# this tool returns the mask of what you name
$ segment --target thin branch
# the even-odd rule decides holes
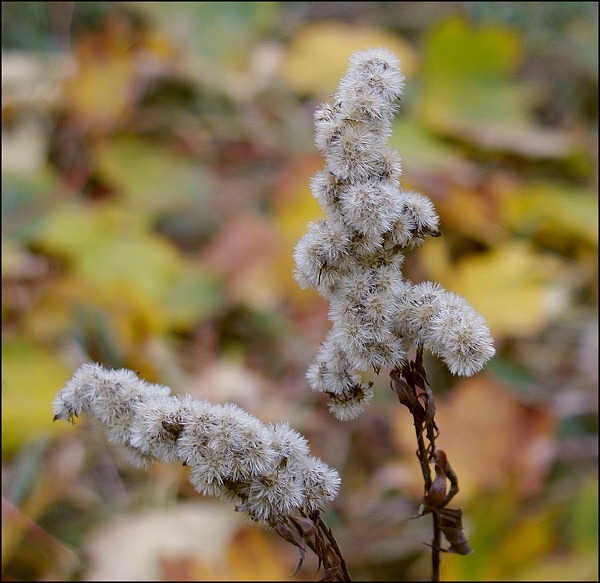
[[[315,554],[319,561],[319,568],[322,564],[324,571],[321,581],[351,581],[351,579],[345,560],[332,532],[322,519],[319,512],[315,512],[308,515],[300,511],[299,514],[290,516],[276,525],[276,531],[283,538],[300,549],[300,559],[296,571],[298,571],[304,559],[306,549],[310,548]]]
[[[423,349],[419,345],[414,361],[409,361],[402,366],[391,371],[391,387],[396,393],[401,403],[409,409],[413,417],[418,448],[416,454],[421,467],[424,483],[424,492],[422,510],[422,515],[430,513],[433,515],[433,536],[431,545],[432,581],[440,581],[440,554],[442,550],[442,532],[450,544],[448,551],[460,554],[468,554],[472,551],[462,530],[462,510],[447,508],[447,505],[459,490],[457,475],[451,467],[444,451],[435,447],[439,432],[435,420],[435,406],[433,394],[429,386],[423,362]],[[430,465],[434,464],[436,478],[432,479]],[[449,480],[451,489],[446,489]],[[426,436],[428,444],[425,443]]]
[[[318,525],[323,531],[326,535],[336,555],[340,561],[340,568],[342,572],[344,581],[351,581],[351,579],[345,560],[337,543],[330,528],[327,526],[319,515],[318,518]]]

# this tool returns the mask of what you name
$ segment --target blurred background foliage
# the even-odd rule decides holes
[[[595,2],[2,2],[2,572],[4,580],[289,580],[298,558],[294,548],[234,513],[232,507],[199,497],[187,483],[185,468],[161,465],[138,471],[84,419],[72,426],[52,424],[51,399],[78,366],[90,360],[138,371],[145,378],[214,402],[234,401],[265,421],[286,420],[309,438],[312,451],[340,471],[344,487],[324,517],[339,541],[355,580],[416,580],[429,578],[430,516],[414,521],[422,494],[411,419],[394,398],[384,372],[375,378],[375,402],[358,420],[342,424],[328,414],[325,400],[309,390],[303,374],[328,329],[327,303],[311,290],[300,290],[292,277],[292,248],[320,211],[309,190],[310,177],[324,164],[313,143],[312,111],[331,96],[354,50],[386,45],[399,57],[408,81],[390,143],[403,157],[402,185],[430,196],[440,214],[443,236],[408,254],[405,273],[413,281],[434,280],[463,295],[489,320],[498,356],[474,379],[453,379],[433,357],[426,363],[438,406],[439,442],[459,475],[466,533],[475,552],[469,556],[442,555],[443,580],[597,580],[598,193],[598,8]],[[317,563],[309,556],[293,580],[317,580]]]

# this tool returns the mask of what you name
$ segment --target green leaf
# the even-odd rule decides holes
[[[60,185],[60,177],[54,172],[50,166],[46,166],[42,172],[26,176],[3,169],[1,207],[4,236],[24,242],[30,238],[37,228],[43,216],[55,203],[53,198]]]
[[[432,30],[428,38],[423,73],[425,92],[425,119],[436,124],[445,120],[449,124],[467,123],[472,120],[485,120],[499,122],[523,122],[525,117],[527,90],[513,84],[512,79],[520,54],[520,39],[513,30],[498,26],[493,26],[477,29],[470,27],[465,19],[454,17],[444,21]]]
[[[262,36],[273,29],[278,18],[281,3],[275,2],[173,2],[167,3],[148,2],[139,4],[163,26],[169,22],[179,27],[184,26],[190,41],[199,54],[225,67],[241,70],[247,66],[252,47]]]
[[[38,244],[47,251],[62,255],[72,262],[73,272],[98,291],[110,297],[121,294],[138,298],[137,303],[145,306],[143,310],[154,312],[159,320],[163,319],[172,324],[194,319],[213,310],[218,303],[218,283],[213,275],[188,262],[170,242],[158,235],[147,231],[131,216],[109,204],[90,207],[76,201],[63,206],[47,217],[46,223],[38,234]]]
[[[576,494],[572,499],[568,509],[568,513],[565,530],[565,538],[574,549],[583,553],[589,553],[594,549],[598,550],[598,480],[597,475],[591,475],[583,479]]]
[[[482,148],[504,151],[535,159],[562,159],[578,155],[584,148],[563,132],[540,128],[535,125],[532,111],[538,97],[536,88],[517,79],[516,72],[521,60],[522,44],[520,36],[511,28],[500,26],[472,27],[463,17],[450,17],[432,29],[426,41],[425,58],[423,69],[423,93],[420,114],[424,123],[437,132],[462,140],[467,140]]]
[[[434,174],[444,176],[470,176],[474,171],[473,167],[465,158],[461,157],[457,149],[441,140],[436,134],[431,132],[419,122],[412,118],[402,117],[393,122],[393,132],[388,141],[390,146],[401,153],[403,171],[418,175],[422,173]]]
[[[186,328],[199,318],[214,314],[222,305],[223,299],[222,280],[212,273],[190,268],[181,273],[179,277],[167,291],[163,306],[171,325],[181,328]]]
[[[548,240],[552,239],[556,244],[561,240],[573,240],[586,243],[596,249],[598,245],[598,199],[596,195],[573,186],[554,183],[537,182],[526,186],[504,201],[502,209],[505,221],[509,227],[521,235],[531,237],[541,233]]]
[[[508,79],[514,73],[519,62],[521,50],[520,41],[514,30],[498,25],[475,28],[470,26],[465,18],[454,16],[443,21],[432,29],[428,38],[424,71],[427,81],[446,85],[459,79],[468,82],[473,79],[484,80],[495,80]],[[448,64],[461,64],[459,69],[448,68]]]
[[[188,203],[203,204],[212,188],[212,182],[205,169],[189,158],[179,155],[168,144],[154,143],[145,138],[131,135],[122,135],[97,149],[97,171],[104,181],[116,189],[126,208],[130,209],[141,220],[151,222],[160,212],[171,211]]]

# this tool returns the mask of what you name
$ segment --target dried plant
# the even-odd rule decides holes
[[[404,190],[400,186],[401,165],[398,153],[388,147],[386,142],[404,82],[396,57],[385,48],[353,53],[348,71],[341,81],[333,102],[317,109],[315,116],[315,143],[325,157],[325,168],[313,177],[311,189],[327,217],[309,225],[307,232],[295,247],[296,279],[302,287],[314,287],[330,302],[329,315],[331,328],[307,372],[307,379],[312,388],[330,396],[330,411],[339,420],[350,420],[361,414],[373,395],[372,383],[363,383],[359,372],[372,369],[378,374],[383,367],[390,370],[392,388],[413,416],[424,483],[422,514],[433,513],[434,531],[432,546],[433,579],[438,580],[442,532],[450,544],[449,551],[464,554],[472,552],[462,532],[461,510],[446,507],[458,490],[458,480],[443,451],[435,446],[438,430],[434,420],[435,410],[433,394],[428,384],[422,358],[424,348],[442,359],[453,374],[469,376],[479,371],[494,354],[493,342],[485,320],[462,297],[431,282],[413,284],[402,275],[403,251],[422,244],[426,236],[439,236],[439,219],[430,200],[421,194]],[[416,353],[414,360],[408,358],[411,348]],[[435,479],[431,478],[431,464],[435,470]]]
[[[287,424],[265,425],[233,403],[218,405],[184,396],[172,395],[169,387],[147,383],[129,369],[112,370],[95,363],[88,363],[79,368],[55,398],[53,404],[55,420],[73,421],[74,417],[86,414],[106,431],[109,442],[125,447],[135,465],[144,466],[154,461],[169,462],[179,461],[189,467],[189,480],[198,492],[235,504],[236,510],[246,513],[251,520],[275,530],[278,534],[304,551],[309,548],[314,551],[325,569],[324,577],[330,580],[349,580],[346,565],[333,536],[320,517],[320,510],[337,496],[340,484],[339,474],[318,458],[310,455],[307,440]]]
[[[360,371],[390,369],[391,387],[413,416],[425,494],[420,515],[432,514],[434,527],[432,546],[433,579],[438,581],[442,533],[450,545],[448,551],[467,555],[471,550],[462,530],[462,510],[447,506],[458,491],[458,480],[443,450],[436,447],[435,403],[423,364],[423,349],[441,357],[453,374],[473,375],[495,354],[486,321],[462,298],[432,282],[414,284],[402,277],[403,251],[422,244],[426,236],[439,236],[439,219],[429,198],[403,189],[399,185],[401,170],[399,155],[386,144],[404,81],[394,54],[382,48],[352,54],[349,71],[342,79],[333,104],[324,104],[315,114],[316,144],[325,157],[325,168],[313,177],[311,189],[328,217],[310,225],[294,251],[297,281],[304,287],[315,287],[330,303],[331,328],[306,376],[311,387],[330,396],[330,411],[339,420],[350,420],[360,415],[374,394],[372,384],[362,382]],[[309,453],[308,441],[287,424],[266,425],[234,404],[215,405],[186,396],[171,395],[168,387],[145,382],[129,369],[110,370],[92,362],[81,367],[54,398],[54,419],[70,421],[85,413],[104,428],[110,441],[126,448],[135,464],[143,466],[154,461],[180,462],[189,467],[189,479],[198,492],[228,501],[254,521],[268,527],[301,550],[300,565],[307,549],[313,550],[324,570],[323,580],[351,580],[346,563],[330,529],[324,523],[319,512],[337,496],[341,480],[337,472]]]

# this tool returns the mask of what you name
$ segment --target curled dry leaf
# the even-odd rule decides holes
[[[319,562],[319,568],[324,567],[324,573],[321,581],[351,581],[350,576],[347,570],[345,562],[330,529],[325,525],[318,513],[308,516],[296,514],[277,524],[276,531],[283,539],[297,547],[300,551],[300,557],[299,562],[293,575],[297,574],[302,565],[307,548],[311,549],[317,557]]]
[[[471,554],[473,551],[468,542],[464,534],[462,522],[462,509],[450,508],[443,508],[435,510],[438,517],[440,526],[444,535],[450,544],[449,552],[465,555]]]

